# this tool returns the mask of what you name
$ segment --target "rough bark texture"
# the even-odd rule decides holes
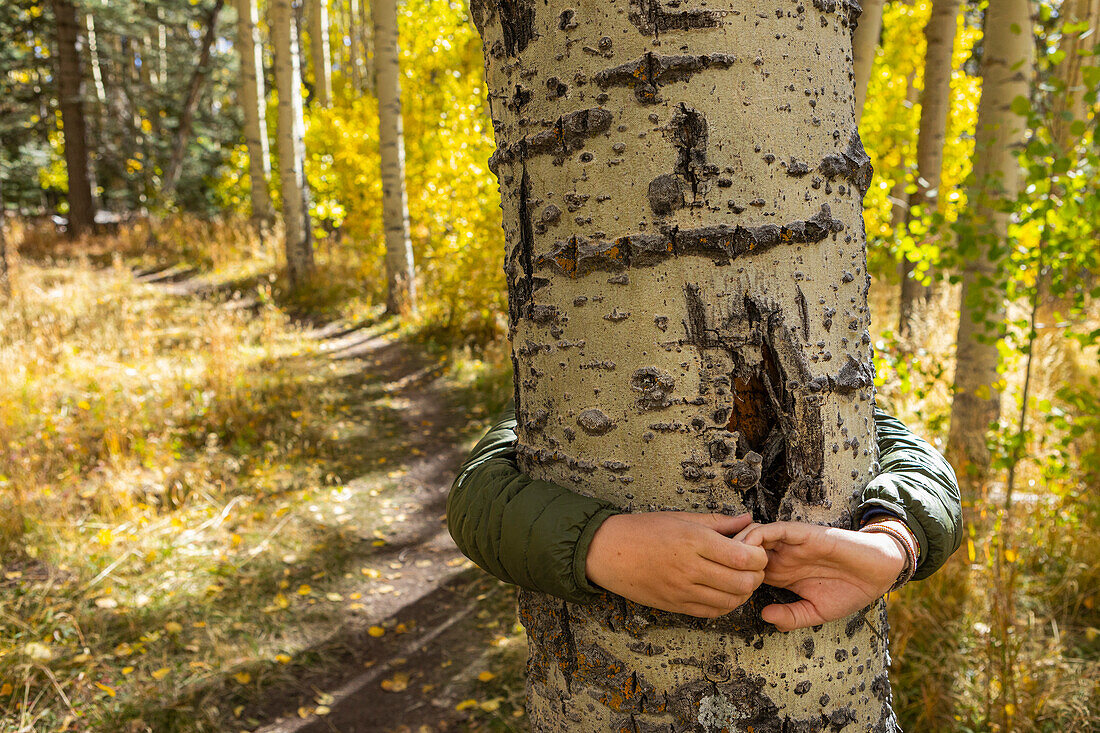
[[[917,169],[916,191],[911,195],[909,212],[916,206],[933,212],[938,207],[945,136],[950,104],[951,66],[957,20],[961,0],[933,0],[931,14],[925,27],[926,47],[923,89],[920,96],[921,114],[917,150]],[[931,289],[912,278],[913,264],[903,258],[899,316],[899,332],[903,335],[913,333],[918,305],[929,297]]]
[[[1002,257],[993,256],[994,244],[1002,252],[1010,214],[998,210],[1000,202],[1016,197],[1020,179],[1015,149],[1024,142],[1025,120],[1009,108],[1016,96],[1027,96],[1033,64],[1033,41],[1028,0],[990,0],[986,13],[982,63],[983,85],[977,120],[974,165],[964,223],[975,233],[977,250],[967,259],[962,270],[956,369],[947,455],[959,474],[963,490],[972,494],[987,479],[991,458],[985,440],[990,424],[1000,417],[1000,376],[998,368],[998,329],[1004,317]]]
[[[322,107],[330,106],[332,98],[331,69],[331,62],[329,46],[329,21],[327,0],[308,0],[311,61],[314,77],[314,91],[318,104]]]
[[[882,19],[885,0],[865,0],[859,4],[862,8],[853,37],[853,50],[855,85],[855,108],[857,121],[861,118],[876,51],[881,33]]]
[[[162,186],[162,195],[166,200],[171,199],[180,179],[184,157],[190,140],[194,114],[198,106],[206,79],[209,73],[210,59],[214,42],[217,36],[217,23],[225,0],[215,0],[205,18],[205,32],[201,43],[198,61],[189,81],[187,93],[181,111],[179,123],[175,131],[172,152],[164,174]]]
[[[855,6],[826,0],[781,0],[768,6],[735,0],[662,4],[649,0],[595,2],[475,0],[470,8],[483,40],[497,150],[490,162],[501,184],[521,466],[532,475],[612,500],[628,510],[751,511],[758,521],[789,519],[851,527],[856,495],[874,471],[873,392],[862,203],[872,172],[856,131],[850,39]],[[535,731],[892,731],[885,611],[881,601],[847,619],[783,635],[760,619],[761,606],[786,594],[764,586],[739,611],[712,622],[648,609],[610,595],[586,607],[531,593],[521,593],[521,616],[529,635],[528,711]]]
[[[51,0],[55,17],[57,48],[57,83],[58,105],[61,113],[68,183],[69,235],[77,236],[92,229],[94,222],[94,207],[89,166],[86,123],[83,106],[83,77],[81,65],[81,53],[82,41],[75,8],[71,0]]]
[[[256,0],[236,0],[238,19],[237,42],[241,66],[241,106],[243,110],[245,139],[249,152],[250,194],[253,220],[266,225],[274,221],[274,211],[268,187],[271,171],[266,115],[266,99]]]
[[[304,175],[304,127],[297,32],[290,0],[272,0],[270,7],[271,35],[275,53],[275,74],[278,97],[278,127],[277,136],[287,263],[291,286],[296,289],[307,284],[314,270],[314,263],[309,220],[307,187]]]
[[[383,221],[386,249],[387,292],[386,309],[388,313],[416,312],[417,303],[414,262],[410,237],[405,178],[405,159],[401,105],[400,72],[396,0],[381,0],[372,4],[372,10],[376,41],[374,71],[379,110],[379,137],[383,199]]]

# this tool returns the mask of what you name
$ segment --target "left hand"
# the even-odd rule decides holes
[[[777,522],[766,524],[752,524],[734,538],[748,544],[762,546],[768,554],[764,583],[796,592],[803,599],[792,603],[768,605],[761,610],[762,618],[784,632],[820,624],[845,617],[865,607],[889,591],[906,564],[906,553],[897,541],[886,534],[852,531],[799,522]]]

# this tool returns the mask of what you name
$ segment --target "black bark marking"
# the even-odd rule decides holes
[[[716,265],[728,265],[732,260],[745,255],[761,253],[780,245],[818,242],[844,228],[843,223],[833,218],[828,204],[822,204],[820,211],[807,221],[797,221],[784,225],[765,225],[750,227],[724,225],[694,229],[671,228],[659,235],[639,234],[622,236],[610,242],[602,240],[591,241],[578,236],[556,242],[548,253],[538,256],[534,264],[537,271],[546,268],[572,278],[578,278],[596,271],[619,272],[625,269],[653,266],[675,256],[701,255],[713,258]]]
[[[648,198],[652,211],[659,216],[667,215],[678,209],[683,208],[685,204],[685,196],[680,178],[673,174],[665,174],[655,178],[650,182],[647,193]]]
[[[839,394],[852,394],[858,391],[874,387],[874,366],[856,360],[852,355],[848,353],[845,363],[836,376],[824,375],[815,378],[806,385],[813,392],[831,392]]]
[[[581,412],[577,419],[578,425],[587,433],[591,435],[602,435],[608,432],[614,428],[615,424],[607,414],[597,408],[590,408]]]
[[[670,12],[661,7],[660,0],[631,0],[628,18],[643,34],[659,37],[660,31],[673,30],[686,30],[700,28],[713,28],[721,25],[721,14],[713,11],[697,10]]]
[[[534,288],[534,233],[529,208],[530,182],[526,167],[524,166],[517,195],[518,200],[519,240],[513,247],[505,269],[508,276],[510,328],[513,332],[520,319],[530,315],[530,303]]]
[[[560,163],[577,151],[583,148],[586,139],[605,132],[610,128],[613,117],[611,112],[600,108],[589,108],[561,115],[551,128],[526,136],[522,139],[505,147],[499,147],[489,159],[489,168],[499,176],[498,170],[501,163],[519,163],[541,154],[554,154],[556,163]]]
[[[672,376],[653,367],[643,367],[634,371],[631,377],[631,388],[640,395],[636,403],[640,410],[658,410],[666,408],[672,404],[669,396],[675,387],[675,383]]]
[[[642,56],[616,67],[599,71],[593,78],[596,84],[605,89],[613,87],[625,87],[632,88],[638,101],[644,104],[654,104],[660,101],[657,93],[660,86],[679,81],[685,81],[694,75],[710,68],[721,69],[729,68],[735,61],[735,57],[729,54],[681,55],[662,55],[648,52]]]
[[[847,180],[859,190],[862,197],[869,188],[873,174],[873,170],[869,157],[865,151],[856,128],[853,128],[846,148],[843,152],[826,156],[818,167],[818,171],[828,179],[833,180],[838,177]]]
[[[531,91],[517,84],[514,93],[507,103],[507,107],[517,113],[521,111],[523,107],[531,101],[533,95]]]
[[[803,336],[808,342],[810,337],[808,305],[804,294],[799,286],[796,286],[796,301],[801,319]]]

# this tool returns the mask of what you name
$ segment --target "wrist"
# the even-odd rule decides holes
[[[859,530],[862,533],[874,535],[881,538],[880,545],[898,564],[898,572],[895,581],[888,591],[896,590],[910,580],[915,572],[918,555],[917,546],[915,538],[904,522],[895,518],[882,518],[871,521]]]

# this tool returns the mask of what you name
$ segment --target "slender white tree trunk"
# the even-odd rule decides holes
[[[855,106],[857,122],[861,118],[876,51],[881,33],[883,12],[885,0],[865,0],[861,5],[862,9],[853,37],[854,80],[855,86]]]
[[[257,8],[255,0],[235,0],[238,18],[237,39],[241,68],[241,80],[240,95],[244,118],[244,132],[249,153],[250,195],[253,219],[264,226],[274,221],[274,212],[269,189],[271,168],[266,117],[266,96]]]
[[[409,311],[415,313],[417,306],[414,260],[409,232],[409,222],[405,178],[405,158],[401,104],[399,49],[396,7],[396,0],[381,0],[371,5],[376,38],[375,83],[379,106],[379,138],[383,195],[383,222],[386,246],[387,296],[387,312],[393,314]]]
[[[1087,112],[1084,96],[1087,90],[1083,83],[1083,69],[1097,64],[1097,56],[1083,52],[1091,50],[1100,40],[1100,0],[1067,0],[1062,4],[1063,26],[1084,23],[1087,27],[1082,30],[1066,33],[1059,47],[1065,54],[1064,60],[1058,67],[1056,72],[1061,81],[1065,92],[1056,95],[1053,99],[1054,139],[1063,151],[1070,151],[1080,138],[1070,132],[1073,120],[1085,120]]]
[[[637,511],[676,509],[699,512],[751,510],[758,521],[788,519],[851,527],[855,497],[875,470],[872,377],[862,201],[872,173],[856,129],[851,51],[852,5],[832,1],[756,3],[732,0],[671,6],[646,0],[597,2],[476,0],[470,9],[482,35],[497,150],[490,162],[501,186],[521,465],[526,472]],[[881,601],[847,619],[783,635],[761,620],[760,608],[782,592],[764,587],[740,610],[713,622],[660,612],[609,595],[587,607],[524,591],[520,611],[530,639],[528,710],[535,731],[893,731],[885,610]]]
[[[329,43],[329,20],[327,0],[309,0],[309,19],[311,62],[314,78],[314,91],[318,104],[322,107],[329,107],[332,99],[331,70],[331,61]]]
[[[299,288],[308,284],[314,269],[314,265],[307,200],[308,195],[304,172],[304,125],[297,31],[290,0],[271,0],[270,9],[271,35],[275,53],[275,74],[278,97],[278,123],[277,138],[288,272],[292,288]]]
[[[910,198],[910,211],[914,207],[930,210],[938,209],[946,126],[950,109],[950,84],[952,73],[952,59],[957,22],[961,0],[933,0],[931,14],[925,27],[926,47],[923,89],[920,96],[921,114],[917,148],[917,173],[916,190]],[[931,289],[912,278],[914,264],[903,258],[899,318],[899,332],[903,334],[913,333],[918,304],[929,296]]]
[[[983,80],[976,132],[974,164],[963,225],[971,233],[959,238],[964,261],[960,299],[960,321],[957,339],[957,358],[947,455],[960,475],[964,490],[972,494],[987,479],[992,461],[985,439],[990,425],[999,418],[1001,387],[998,352],[999,330],[1004,321],[1004,254],[1010,214],[1000,209],[1018,193],[1020,174],[1016,156],[1025,136],[1025,119],[1011,110],[1013,99],[1028,96],[1033,66],[1033,37],[1028,0],[990,0],[986,14],[981,71]]]

